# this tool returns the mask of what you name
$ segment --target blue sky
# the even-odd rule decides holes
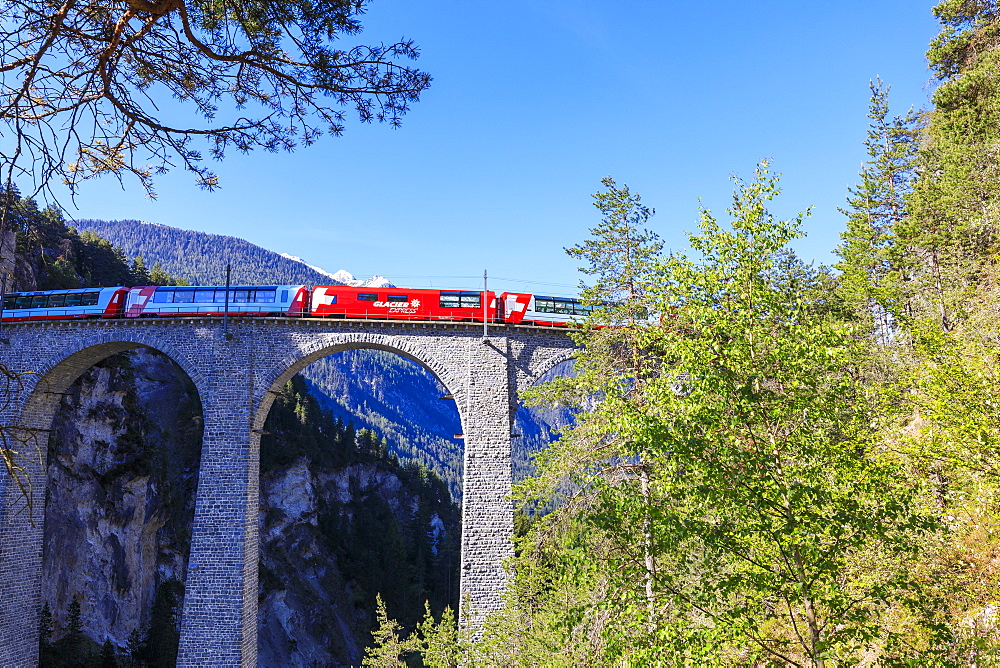
[[[570,294],[581,276],[562,248],[582,241],[599,219],[590,199],[605,175],[627,184],[658,212],[649,225],[675,250],[686,247],[685,231],[695,230],[699,202],[721,216],[730,199],[732,174],[751,175],[758,158],[771,157],[785,191],[773,209],[784,217],[811,206],[814,212],[796,249],[806,258],[830,263],[844,219],[838,212],[863,160],[869,80],[878,76],[891,85],[894,112],[926,106],[932,83],[922,54],[938,29],[927,2],[896,0],[844,0],[834,3],[773,0],[713,2],[554,0],[487,2],[476,0],[373,0],[359,42],[413,38],[423,53],[418,62],[435,80],[397,129],[351,122],[342,138],[330,137],[292,154],[234,153],[216,167],[223,187],[212,194],[197,189],[190,174],[175,172],[157,181],[158,199],[150,202],[133,182],[124,190],[110,180],[85,184],[71,215],[82,218],[137,219],[242,238],[333,271],[343,268],[359,276],[381,273],[402,286],[477,287],[484,268],[494,277],[491,288]]]

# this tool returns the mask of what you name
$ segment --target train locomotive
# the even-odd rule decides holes
[[[582,322],[594,308],[575,299],[519,293],[483,291],[308,285],[229,286],[228,301],[225,286],[124,286],[10,293],[4,296],[2,322],[107,318],[150,318],[216,316],[317,318],[400,319],[426,321],[478,322],[565,327]]]

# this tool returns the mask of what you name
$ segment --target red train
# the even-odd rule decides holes
[[[521,293],[405,288],[379,288],[340,286],[258,285],[254,286],[230,286],[228,298],[228,314],[235,316],[395,319],[505,323],[564,327],[583,320],[593,308],[575,299]],[[119,286],[115,287],[11,293],[4,297],[2,318],[4,322],[93,318],[137,318],[223,315],[227,309],[226,288],[217,286]]]

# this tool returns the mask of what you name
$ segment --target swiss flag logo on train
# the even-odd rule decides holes
[[[142,287],[135,287],[130,289],[127,296],[125,313],[127,317],[137,317],[142,313],[145,306],[148,303],[156,289],[156,286],[146,286]]]

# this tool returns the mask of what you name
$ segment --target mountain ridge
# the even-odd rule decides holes
[[[297,256],[270,250],[236,236],[214,234],[131,219],[114,220],[79,219],[72,222],[77,231],[92,231],[121,249],[129,257],[142,256],[147,265],[158,263],[165,272],[177,278],[186,280],[192,284],[215,285],[225,284],[226,263],[231,265],[231,283],[304,284],[325,284],[376,287],[395,287],[383,276],[374,276],[368,279],[358,279],[343,269],[333,273],[308,263]]]

